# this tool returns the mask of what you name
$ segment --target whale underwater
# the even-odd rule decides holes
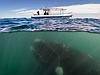
[[[100,75],[100,63],[96,61],[93,57],[85,53],[81,52],[77,50],[72,49],[66,45],[61,43],[57,43],[52,41],[52,42],[50,41],[38,39],[37,38],[34,42],[34,56],[35,56],[37,61],[41,64],[41,68],[42,70],[41,75]]]

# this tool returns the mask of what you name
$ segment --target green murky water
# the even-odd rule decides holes
[[[57,42],[61,42],[67,44],[71,47],[75,49],[79,50],[83,52],[91,55],[95,57],[96,60],[100,60],[100,34],[96,34],[84,32],[18,32],[14,33],[0,33],[0,75],[36,75],[38,68],[36,68],[40,65],[35,61],[35,59],[31,50],[32,49],[33,41],[38,38],[44,39]]]

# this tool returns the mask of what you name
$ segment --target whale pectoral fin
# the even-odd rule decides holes
[[[61,66],[57,66],[55,70],[56,74],[57,75],[63,75],[63,68]]]

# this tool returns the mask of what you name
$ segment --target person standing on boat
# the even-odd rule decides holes
[[[37,14],[40,15],[39,11],[37,11]]]

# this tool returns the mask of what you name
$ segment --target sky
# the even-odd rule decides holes
[[[24,17],[22,16],[24,15],[16,14],[16,12],[25,10],[29,10],[29,11],[33,9],[41,8],[46,7],[52,7],[67,6],[77,5],[88,4],[100,4],[100,0],[0,0],[0,18],[5,17],[22,17],[20,16]],[[26,16],[28,16],[27,13]],[[29,15],[31,15],[30,13]]]

